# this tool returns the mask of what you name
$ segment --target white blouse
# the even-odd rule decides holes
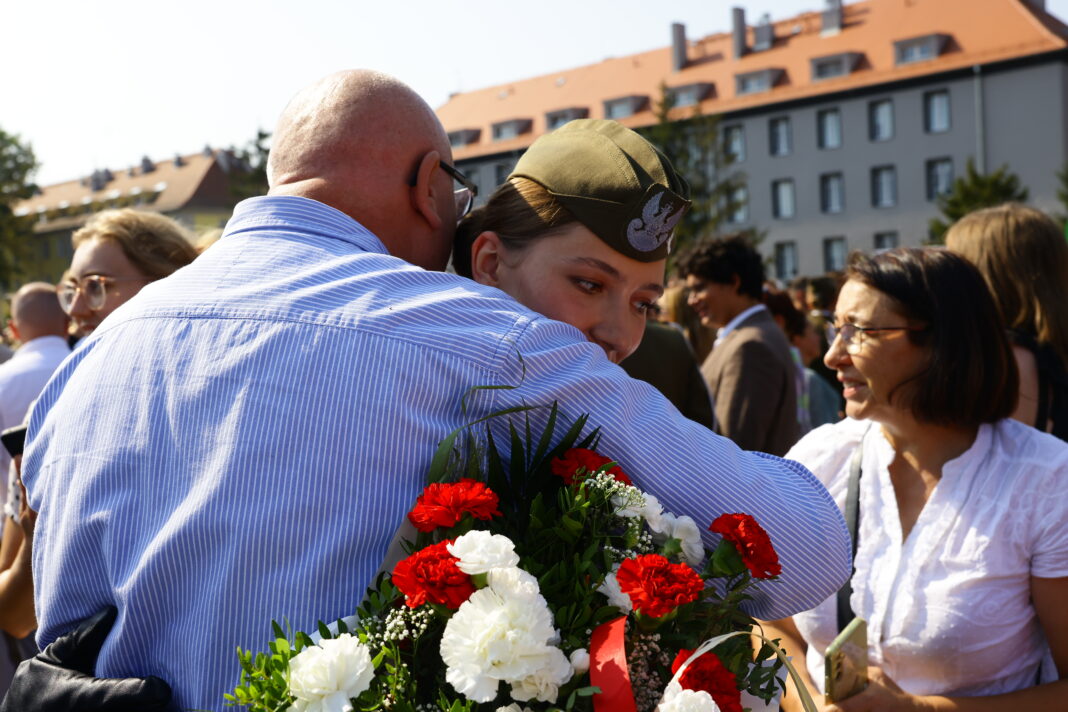
[[[909,693],[978,696],[1009,692],[1033,685],[1048,647],[1030,600],[1030,577],[1055,578],[1068,576],[1068,444],[1011,419],[980,427],[975,442],[963,455],[948,463],[908,537],[903,541],[897,502],[888,471],[894,452],[878,425],[849,419],[811,431],[785,456],[803,463],[825,484],[838,505],[844,509],[851,456],[864,437],[860,502],[860,534],[851,602],[855,613],[868,621],[869,658]],[[833,595],[814,609],[795,616],[794,620],[808,645],[807,666],[814,682],[822,689],[824,678],[824,651],[837,634],[836,599]]]

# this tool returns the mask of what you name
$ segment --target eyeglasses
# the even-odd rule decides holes
[[[102,275],[88,275],[77,281],[70,279],[64,281],[56,287],[57,296],[63,311],[70,315],[74,302],[80,292],[83,295],[90,310],[97,311],[104,307],[107,297],[109,285],[120,282],[137,281],[144,282],[144,278],[126,278],[110,277]]]
[[[927,327],[904,326],[898,327],[863,327],[850,323],[839,325],[829,325],[829,335],[832,341],[840,337],[848,354],[855,355],[860,353],[871,334],[883,333],[901,335],[907,332],[919,332],[926,331]]]
[[[464,187],[454,191],[454,197],[456,208],[457,221],[466,216],[471,210],[473,206],[474,200],[478,193],[478,188],[470,179],[453,166],[442,160],[440,163],[441,168]]]
[[[454,191],[454,196],[456,217],[457,223],[471,211],[475,198],[478,194],[478,187],[466,176],[453,166],[444,161],[439,161],[440,167],[457,182],[461,184],[461,188]],[[414,187],[417,183],[418,173],[418,167],[409,181],[409,185]]]

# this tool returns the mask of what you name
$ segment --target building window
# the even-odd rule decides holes
[[[450,146],[454,148],[465,146],[478,141],[480,136],[480,129],[462,129],[448,133],[448,137],[450,142]]]
[[[702,82],[667,89],[673,107],[684,107],[693,106],[706,99],[711,95],[713,87],[712,83]]]
[[[496,123],[492,125],[492,136],[494,141],[508,140],[530,131],[532,126],[532,121],[529,119],[515,119]]]
[[[606,101],[604,103],[605,117],[609,119],[619,119],[628,117],[638,112],[640,108],[644,105],[646,97],[634,96],[630,96]]]
[[[898,245],[898,232],[888,231],[890,232],[883,232],[875,233],[874,240],[874,247],[876,251],[883,251],[896,248]]]
[[[748,208],[748,192],[746,186],[739,186],[730,191],[728,199],[729,200],[727,216],[726,219],[728,223],[736,225],[748,222],[749,217]]]
[[[816,81],[844,75],[848,73],[845,56],[838,55],[830,58],[812,60],[812,78]]]
[[[821,211],[824,213],[834,214],[843,212],[844,206],[844,178],[841,172],[820,175],[820,191]]]
[[[797,247],[796,242],[790,241],[776,243],[774,247],[775,268],[776,278],[781,282],[786,282],[792,279],[798,275],[797,258]]]
[[[575,107],[549,112],[546,115],[546,125],[548,130],[551,131],[561,127],[570,121],[576,119],[588,117],[588,109],[580,107]]]
[[[793,218],[795,214],[795,204],[794,183],[792,179],[777,180],[772,182],[772,209],[773,217],[779,219],[784,219]]]
[[[948,158],[930,159],[926,163],[926,193],[928,201],[934,201],[941,195],[951,192],[954,178],[952,159]]]
[[[780,68],[772,68],[748,73],[735,75],[736,85],[736,95],[742,95],[756,93],[770,90],[775,84],[781,76],[783,70]]]
[[[896,65],[903,65],[933,59],[941,53],[949,36],[940,33],[894,42],[895,59]]]
[[[727,154],[732,157],[734,162],[740,162],[745,160],[745,143],[743,126],[739,125],[732,125],[724,128],[724,149]]]
[[[840,147],[842,143],[841,122],[841,115],[839,109],[835,108],[831,109],[827,109],[817,112],[817,131],[818,147],[821,149],[832,149]]]
[[[871,181],[872,203],[873,207],[891,207],[897,204],[896,171],[893,166],[882,166],[871,169]]]
[[[824,268],[825,272],[834,272],[841,271],[845,268],[847,256],[846,237],[837,236],[824,238],[823,243],[823,254]]]
[[[495,166],[495,185],[500,185],[506,182],[507,179],[511,172],[513,165],[512,163],[497,163]]]
[[[885,141],[893,138],[893,106],[890,98],[869,103],[869,135],[871,141]]]
[[[924,124],[926,133],[936,133],[945,132],[950,129],[950,116],[949,93],[945,90],[939,91],[924,93]]]
[[[784,156],[790,154],[792,149],[791,144],[791,138],[790,121],[788,117],[777,117],[769,120],[769,148],[771,156]]]
[[[481,193],[481,183],[480,179],[481,169],[481,165],[477,163],[472,163],[465,165],[457,165],[456,168],[475,185],[475,186]]]

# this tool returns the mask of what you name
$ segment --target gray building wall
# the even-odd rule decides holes
[[[920,245],[927,239],[929,219],[939,216],[936,203],[927,196],[927,160],[951,158],[954,177],[963,175],[968,158],[984,161],[988,172],[1006,163],[1030,192],[1030,204],[1050,212],[1062,209],[1056,198],[1056,172],[1063,169],[1068,152],[1068,67],[1062,54],[1037,60],[983,68],[979,75],[969,72],[919,78],[910,82],[828,96],[801,104],[768,106],[745,114],[722,116],[721,131],[730,126],[743,126],[746,156],[734,167],[745,174],[748,192],[748,215],[745,221],[724,229],[754,227],[767,233],[761,246],[771,265],[769,274],[789,279],[793,274],[776,275],[774,259],[777,244],[794,243],[797,254],[796,274],[813,275],[825,272],[824,240],[844,236],[847,250],[874,250],[876,233],[896,233],[899,245]],[[480,205],[514,165],[519,152],[483,157],[462,162],[458,168],[477,180]],[[925,132],[924,95],[939,90],[949,91],[950,129],[942,133]],[[872,207],[872,168],[890,165],[896,169],[897,201],[893,207]],[[869,137],[869,104],[882,99],[892,100],[894,130],[890,140],[874,142]],[[817,142],[817,114],[832,107],[841,111],[842,143],[837,149],[819,149]],[[844,174],[844,207],[840,214],[821,213],[820,175],[837,172]],[[793,179],[795,216],[778,220],[772,214],[772,181]],[[772,156],[769,149],[769,121],[778,117],[789,117],[792,149],[788,156]],[[977,94],[981,95],[981,118],[977,113]]]

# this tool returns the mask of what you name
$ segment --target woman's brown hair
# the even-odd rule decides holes
[[[461,221],[456,230],[453,255],[453,266],[457,273],[466,277],[471,277],[471,251],[474,240],[484,231],[495,231],[507,247],[513,251],[521,251],[537,240],[557,233],[578,220],[547,192],[540,184],[522,177],[512,177],[494,191],[485,205],[474,210]]]
[[[923,371],[895,387],[890,396],[896,406],[908,410],[917,421],[956,427],[973,427],[1010,417],[1016,408],[1019,375],[1003,324],[985,282],[976,267],[963,257],[941,248],[898,248],[873,256],[855,253],[851,258],[845,274],[847,281],[856,280],[890,297],[896,310],[913,325],[924,328],[907,332],[910,341],[929,350],[930,360]]]
[[[947,247],[975,264],[988,284],[998,310],[1008,328],[1029,334],[1040,343],[1049,344],[1060,357],[1063,363],[1068,363],[1068,245],[1063,232],[1052,219],[1041,211],[1016,203],[1007,203],[1000,206],[976,211],[965,216],[951,226],[946,236]]]
[[[149,279],[156,280],[165,277],[194,260],[198,253],[192,242],[192,235],[176,221],[159,213],[127,208],[103,211],[92,216],[86,224],[71,236],[74,249],[93,239],[112,241],[119,245],[127,259]]]

